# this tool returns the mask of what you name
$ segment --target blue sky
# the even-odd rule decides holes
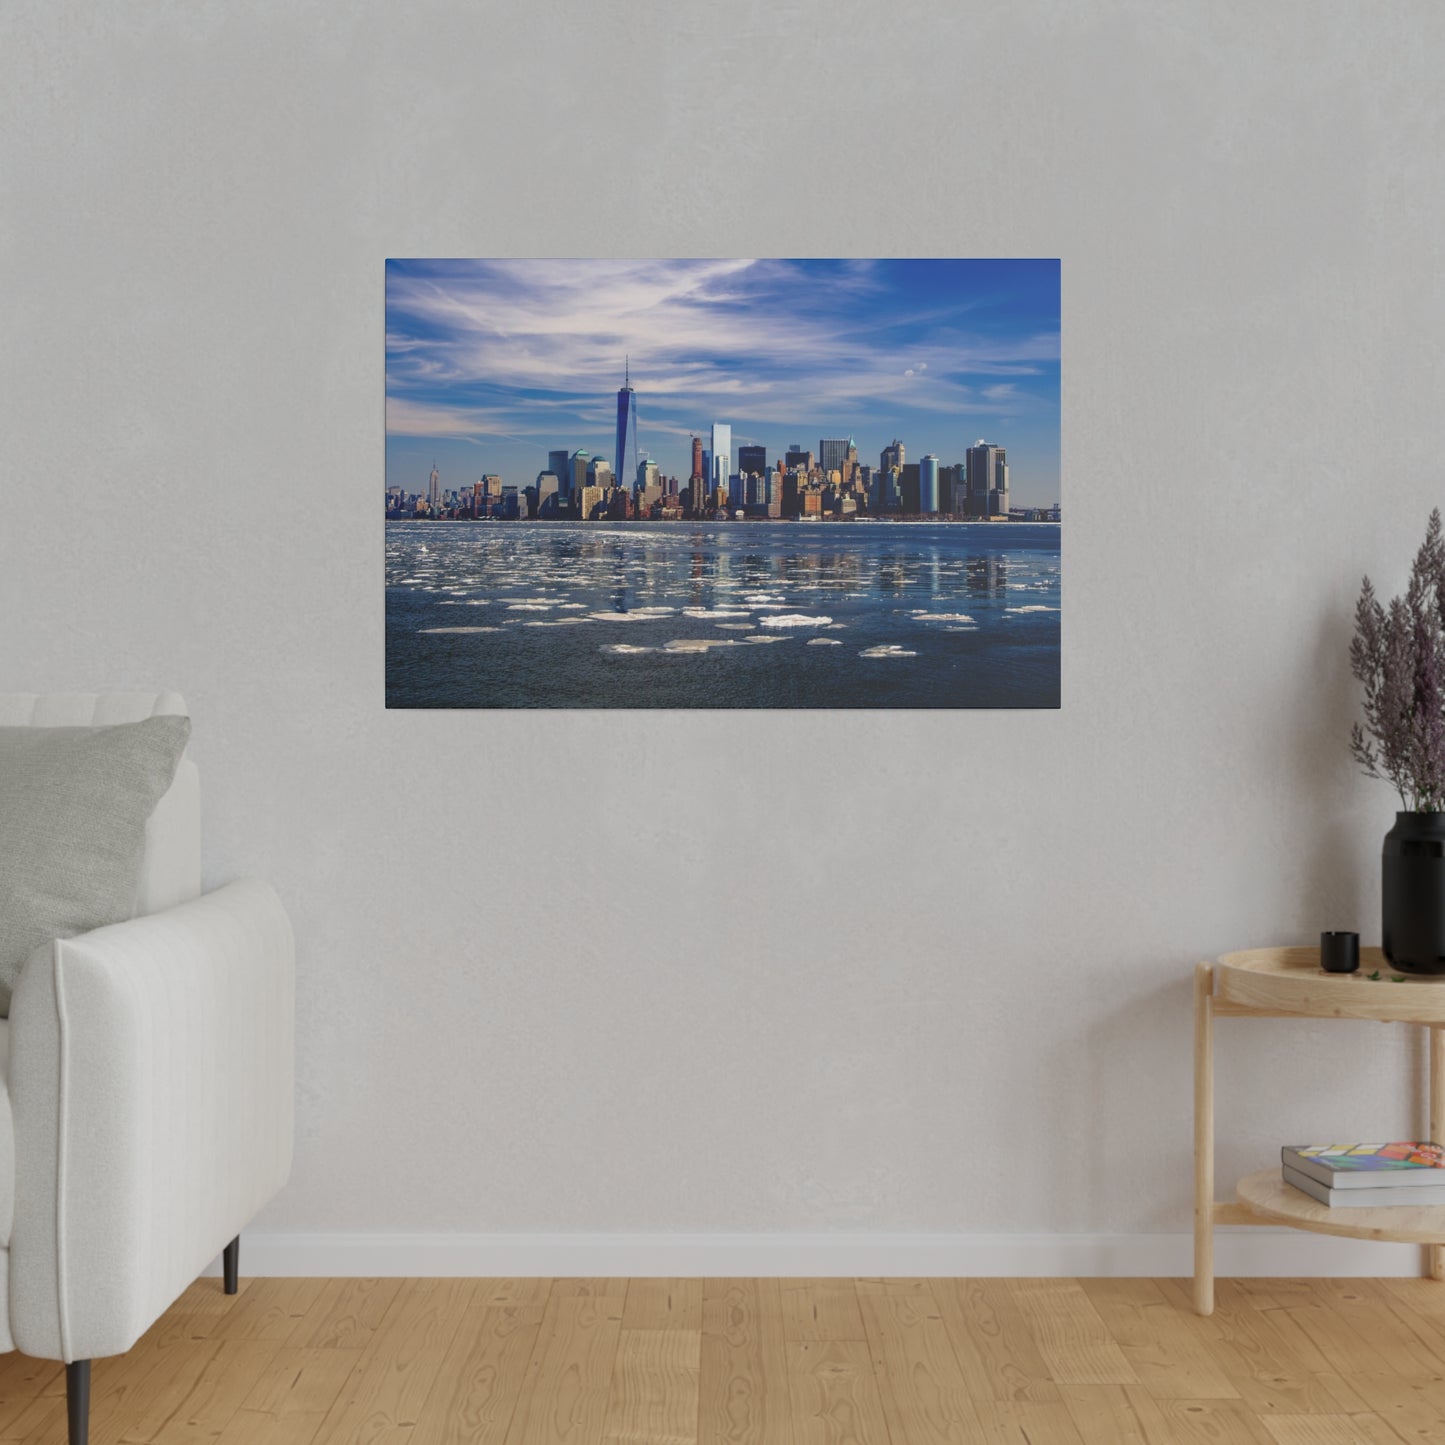
[[[549,449],[580,447],[613,460],[616,400],[627,354],[637,398],[639,443],[666,475],[689,476],[692,436],[718,421],[731,424],[734,444],[761,442],[772,460],[795,441],[815,451],[822,436],[855,437],[861,460],[873,465],[894,436],[904,441],[910,462],[931,451],[949,465],[979,438],[1007,447],[1014,504],[1039,505],[1059,500],[1060,286],[1057,260],[390,260],[386,280],[387,484],[422,492],[434,459],[445,487],[468,485],[486,471],[523,485],[545,468]]]

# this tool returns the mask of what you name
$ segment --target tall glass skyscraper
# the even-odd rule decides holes
[[[836,470],[842,472],[846,463],[849,449],[852,445],[851,439],[833,438],[820,439],[819,456],[820,465],[825,472]]]
[[[630,357],[626,365],[624,387],[617,392],[617,415],[614,464],[616,476],[623,478],[635,475],[640,456],[638,449],[636,427],[636,394],[630,383]]]
[[[923,514],[935,514],[940,512],[940,465],[938,457],[929,453],[923,457],[919,465],[919,511]]]
[[[569,452],[565,449],[548,451],[548,470],[558,478],[558,488],[563,496],[570,494],[571,470],[569,460]]]
[[[726,493],[730,487],[730,479],[732,471],[731,438],[730,424],[713,423],[711,429],[711,488],[715,492],[720,488]]]

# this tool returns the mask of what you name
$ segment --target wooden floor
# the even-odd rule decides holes
[[[312,1445],[316,1442],[517,1445],[968,1445],[972,1442],[1257,1445],[1394,1445],[1445,1440],[1445,1285],[1419,1280],[1220,1281],[1216,1315],[1204,1320],[1192,1314],[1184,1280],[249,1280],[228,1300],[216,1280],[199,1281],[127,1356],[95,1362],[92,1444]],[[64,1441],[63,1368],[12,1354],[0,1358],[0,1441]]]

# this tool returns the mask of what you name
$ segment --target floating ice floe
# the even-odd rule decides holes
[[[764,617],[758,620],[763,627],[778,628],[811,627],[826,627],[831,625],[833,621],[832,617],[822,615],[814,616],[801,614],[786,613]]]
[[[932,613],[917,611],[910,614],[915,621],[932,621],[952,623],[974,623],[975,619],[970,615],[959,613]]]
[[[466,634],[489,633],[498,632],[500,628],[493,626],[448,626],[419,629],[419,633],[432,635],[441,634]]]
[[[915,651],[907,650],[896,644],[886,644],[868,648],[861,651],[858,656],[865,658],[909,658],[918,656]]]
[[[657,648],[621,643],[603,645],[598,651],[608,654],[621,656],[641,654],[655,652]]]
[[[842,640],[818,637],[808,639],[807,646],[818,646],[831,647],[842,646]]]
[[[507,611],[549,611],[555,605],[549,602],[515,602],[507,605]]]
[[[733,647],[740,645],[735,639],[694,639],[673,639],[666,643],[662,650],[668,653],[677,654],[704,653],[717,648]]]
[[[1023,606],[1006,608],[1005,612],[1012,613],[1056,612],[1060,609],[1040,604],[1031,604]]]
[[[589,617],[568,617],[559,619],[544,619],[528,620],[522,624],[526,627],[534,628],[551,627],[561,627],[584,624],[594,620]]]
[[[594,612],[588,614],[591,620],[606,622],[636,622],[655,621],[672,614],[673,608],[643,608],[630,611]]]
[[[753,630],[753,622],[720,622],[715,624],[720,630],[738,630],[746,632]]]
[[[750,614],[750,609],[733,609],[721,608],[717,609],[685,608],[682,615],[695,619],[710,620],[721,618],[747,618]]]

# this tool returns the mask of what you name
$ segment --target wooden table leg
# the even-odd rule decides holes
[[[1197,1314],[1212,1315],[1214,1304],[1213,1222],[1214,1184],[1213,1050],[1212,964],[1200,962],[1196,967],[1194,981],[1194,1301]]]
[[[1445,1029],[1438,1025],[1427,1026],[1429,1042],[1429,1125],[1431,1142],[1439,1142],[1445,1134]],[[1431,1245],[1427,1247],[1428,1276],[1436,1280],[1445,1280],[1445,1246]]]

